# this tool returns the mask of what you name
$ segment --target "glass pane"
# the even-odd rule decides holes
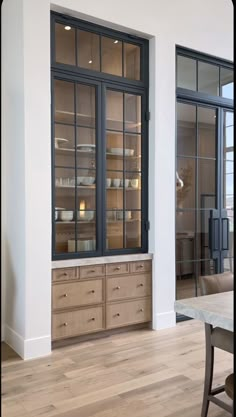
[[[107,229],[106,238],[107,236],[106,243],[106,248],[109,249],[122,249],[124,245],[123,244],[123,230],[124,226],[123,221],[118,213],[123,213],[123,211],[119,211],[115,209],[114,210],[108,211],[107,210],[106,217],[106,225]]]
[[[124,152],[123,145],[123,133],[120,133],[116,131],[107,131],[106,136],[106,164],[107,170],[116,170],[123,171],[123,161],[124,157],[123,152]]]
[[[234,275],[234,258],[225,258],[224,261],[224,272],[231,271]]]
[[[183,155],[196,156],[196,106],[181,103],[177,103],[177,155]]]
[[[198,203],[200,208],[203,195],[208,195],[213,197],[215,201],[213,206],[211,207],[214,208],[216,207],[216,162],[215,160],[199,159],[198,162],[198,193],[199,199]]]
[[[177,87],[188,89],[196,91],[196,60],[181,56],[177,56]]]
[[[234,187],[233,162],[229,161],[224,161],[224,181],[223,185],[224,191],[224,202],[228,195],[229,196],[233,196],[234,192]]]
[[[211,257],[209,246],[209,228],[210,210],[200,210],[202,211],[198,211],[198,229],[196,239],[197,259],[210,259]]]
[[[141,247],[141,211],[136,211],[126,210],[125,212],[120,214],[122,219],[125,217],[125,247],[128,248],[137,248]]]
[[[94,188],[90,188],[85,186],[79,185],[77,191],[77,220],[85,221],[94,221],[95,216],[96,204],[96,191],[94,186]]]
[[[126,134],[125,137],[125,170],[128,171],[141,171],[141,135],[133,134]]]
[[[221,92],[221,96],[233,100],[234,96],[234,74],[233,70],[228,69],[221,67],[220,70],[220,78]]]
[[[176,274],[177,278],[176,283],[176,299],[178,299],[191,298],[196,296],[196,281],[195,266],[195,262],[188,261],[190,262],[176,262]]]
[[[76,87],[76,121],[77,125],[83,126],[86,127],[95,127],[95,87],[83,84],[77,84]]]
[[[114,130],[123,131],[123,93],[111,90],[107,90],[106,95],[106,128],[109,129]]]
[[[76,152],[77,160],[77,166],[80,168],[96,169],[96,144],[95,129],[86,128],[82,127],[78,127],[76,128],[77,140],[77,154]]]
[[[74,161],[75,155],[75,144],[74,135],[75,131],[74,126],[65,125],[61,124],[55,124],[55,135],[54,139],[55,147],[55,165],[57,166],[74,167],[75,159]]]
[[[75,239],[75,222],[70,222],[72,223],[59,221],[56,223],[55,238],[55,250],[57,254],[61,253],[74,252],[71,247],[69,242]]]
[[[67,25],[56,23],[55,26],[55,52],[56,50],[55,56],[56,62],[65,64],[74,65],[76,64],[75,51],[75,29]]]
[[[59,210],[69,210],[71,214],[63,214],[63,212],[59,213],[58,220],[63,221],[71,221],[74,219],[75,201],[75,173],[74,169],[56,168],[55,171],[55,207]]]
[[[176,260],[183,262],[189,260],[195,260],[194,254],[194,250],[195,228],[195,220],[196,212],[192,210],[193,211],[177,211],[176,214]]]
[[[216,274],[216,265],[214,260],[210,259],[202,261],[201,261],[197,263],[198,271],[199,276],[203,276]],[[198,295],[202,295],[200,290],[199,279],[198,282]]]
[[[197,114],[198,116],[198,155],[203,157],[207,157],[216,158],[216,109],[210,109],[199,106]]]
[[[104,37],[102,35],[101,40],[101,48],[102,72],[103,72],[119,76],[122,76],[122,42],[114,38]]]
[[[118,172],[108,171],[107,174],[106,179],[107,191],[106,196],[106,200],[107,210],[111,210],[111,209],[115,211],[118,210],[123,209],[123,174],[122,172]]]
[[[141,96],[128,94],[125,94],[125,131],[139,133],[141,132]]]
[[[140,80],[140,47],[136,45],[128,43],[124,43],[124,76],[130,79]]]
[[[199,61],[198,64],[198,91],[201,92],[216,96],[219,96],[219,67],[211,64],[209,64]]]
[[[77,34],[78,56],[78,66],[89,69],[93,70],[100,71],[100,55],[99,40],[99,36],[94,33],[81,30],[77,30]]]
[[[95,213],[91,212],[86,212],[90,214],[90,219],[92,215],[94,215],[93,219],[88,221],[87,219],[85,220],[79,220],[77,223],[77,250],[78,252],[89,251],[95,251],[96,249],[96,230]],[[69,251],[73,251],[75,247],[76,243],[76,242],[72,240],[72,241],[69,242],[70,246],[69,247]]]
[[[233,161],[234,157],[234,121],[233,116],[234,118],[233,112],[229,112],[225,111],[224,113],[223,126],[223,137],[224,155],[224,159],[226,160]]]
[[[125,209],[128,210],[134,210],[136,209],[141,210],[141,177],[135,178],[131,178],[133,177],[129,174],[131,173],[126,173],[126,175],[124,181],[122,181],[123,186],[125,189]]]
[[[74,83],[59,80],[55,80],[54,85],[54,98],[55,102],[54,105],[54,117],[56,122],[74,123],[75,114],[74,105]]]
[[[177,160],[177,171],[180,179],[182,180],[183,184],[182,188],[177,190],[177,207],[181,209],[182,208],[195,208],[195,186],[196,188],[195,181],[195,159],[186,158],[182,158],[178,157]]]

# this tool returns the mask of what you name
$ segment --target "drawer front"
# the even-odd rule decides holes
[[[105,266],[103,265],[91,265],[87,266],[81,266],[80,269],[80,278],[82,279],[87,278],[104,276],[105,274]]]
[[[139,261],[137,262],[131,262],[130,266],[131,270],[131,272],[135,273],[138,272],[150,272],[152,268],[152,262],[150,261]]]
[[[104,328],[104,314],[102,306],[78,310],[66,312],[58,313],[54,313],[52,317],[52,340],[56,340],[88,333],[105,329]]]
[[[134,297],[135,298],[146,296],[151,296],[151,274],[139,274],[137,275],[133,275],[125,276],[121,277],[107,278],[106,285],[106,293],[107,301],[111,301],[123,299],[130,298]]]
[[[79,277],[79,268],[73,267],[75,268],[70,268],[54,269],[52,272],[52,278],[53,282],[58,281],[65,281],[73,279],[78,279]]]
[[[95,280],[73,282],[54,285],[52,289],[53,293],[53,309],[58,309],[74,307],[85,305],[101,303],[103,300],[103,279],[93,279]]]
[[[146,298],[148,299],[144,299],[119,303],[115,303],[113,304],[107,305],[106,312],[106,322],[107,328],[113,328],[133,324],[141,322],[147,322],[151,320],[151,298]]]
[[[106,267],[106,275],[119,275],[128,274],[129,272],[129,263],[116,263],[112,264],[107,264]]]

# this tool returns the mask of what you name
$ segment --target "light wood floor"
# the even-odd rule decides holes
[[[2,417],[49,417],[53,416],[60,417],[200,417],[204,372],[204,333],[203,324],[197,321],[191,320],[186,322],[179,323],[175,328],[160,331],[142,330],[112,336],[90,342],[86,342],[61,348],[54,350],[51,356],[35,360],[23,361],[4,345],[2,351],[3,356],[2,367]],[[233,356],[217,349],[216,356],[215,379],[216,385],[222,383],[227,375],[232,372]],[[229,417],[228,413],[211,403],[208,417]]]

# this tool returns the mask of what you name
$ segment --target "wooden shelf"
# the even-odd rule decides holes
[[[62,110],[55,110],[55,113],[58,114],[66,115],[75,116],[75,112],[66,111]],[[95,119],[95,117],[90,115],[78,113],[76,113],[76,117],[82,117],[86,119],[96,120]],[[125,120],[126,125],[127,124],[129,124],[130,127],[134,127],[141,126],[141,122],[135,123],[132,121]],[[123,120],[119,120],[110,118],[106,118],[106,121],[110,122],[114,122],[119,123],[123,126]],[[86,127],[88,127],[87,125]],[[93,126],[92,128],[94,128]]]
[[[56,188],[69,189],[73,189],[76,187],[73,185],[56,185]],[[89,186],[78,185],[77,188],[84,189],[95,189],[95,185],[87,185]],[[125,191],[141,191],[141,189],[140,188],[128,187],[124,187]],[[123,187],[107,187],[106,190],[118,190],[123,191]]]
[[[69,225],[67,224],[73,225],[77,222],[73,221],[55,221],[55,224],[58,225]],[[81,221],[77,221],[78,224],[86,224],[88,223],[93,224],[97,223],[93,220],[89,221],[88,220],[85,220]],[[123,220],[110,220],[106,222],[108,224],[123,223]],[[125,223],[128,223],[139,222],[142,220],[138,219],[130,219],[125,221]]]
[[[140,159],[141,157],[141,155],[131,155],[133,156],[127,155],[118,155],[113,153],[107,152],[106,151],[106,156],[116,158],[123,158],[136,159]],[[55,151],[60,154],[69,154],[73,155],[75,151],[75,148],[55,148]],[[90,154],[95,155],[96,152],[95,151],[91,151],[81,150],[77,149],[76,153],[86,154]]]

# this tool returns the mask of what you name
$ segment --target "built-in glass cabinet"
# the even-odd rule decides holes
[[[93,256],[141,252],[147,252],[148,214],[147,200],[148,156],[148,110],[147,106],[148,82],[148,42],[142,39],[132,38],[127,35],[52,13],[52,173],[53,259]]]

